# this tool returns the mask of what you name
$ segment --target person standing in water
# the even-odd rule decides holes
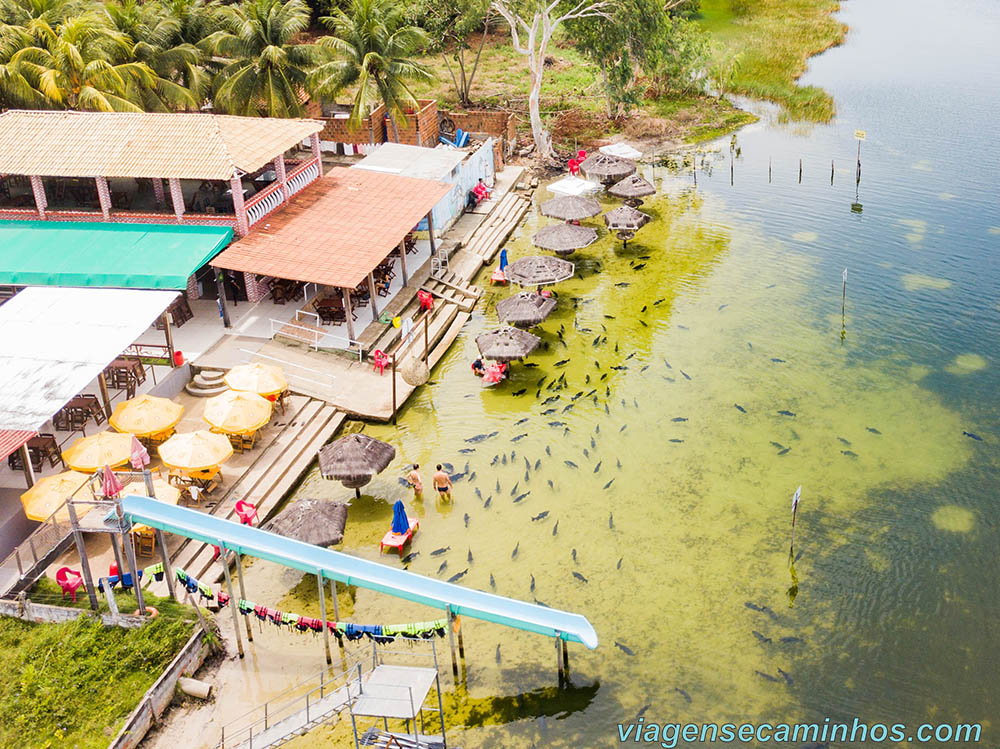
[[[450,477],[443,469],[441,464],[437,464],[435,473],[433,476],[433,483],[436,491],[442,499],[451,500],[452,481]]]
[[[419,471],[419,464],[414,463],[411,470],[407,476],[407,480],[414,492],[414,500],[422,500],[422,480]]]

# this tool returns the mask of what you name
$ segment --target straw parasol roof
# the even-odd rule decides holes
[[[360,497],[360,487],[368,484],[375,475],[385,469],[395,457],[396,451],[394,446],[360,433],[354,433],[322,447],[318,454],[320,470],[324,478],[339,480],[348,488],[354,488]]]
[[[115,408],[109,421],[116,431],[134,434],[138,437],[144,437],[164,432],[176,426],[184,412],[184,406],[169,399],[144,394],[118,404]]]
[[[597,180],[603,184],[613,184],[630,175],[635,173],[637,168],[633,161],[598,152],[584,160],[580,165],[580,169],[588,178]]]
[[[226,435],[214,433],[206,430],[199,430],[191,433],[176,434],[158,447],[159,456],[166,466],[184,471],[200,471],[216,467],[225,461],[234,453],[229,439]]]
[[[520,359],[534,351],[541,344],[541,339],[530,333],[507,325],[496,330],[481,334],[476,339],[476,343],[483,357],[499,361],[509,361]]]
[[[545,227],[533,236],[532,241],[537,247],[568,255],[593,243],[597,238],[597,232],[594,228],[568,224],[559,224]]]
[[[318,546],[331,546],[342,542],[347,519],[348,509],[344,503],[312,498],[302,498],[293,501],[276,517],[263,525],[261,529]]]
[[[604,216],[604,221],[610,231],[628,231],[632,232],[636,231],[650,221],[651,217],[647,214],[641,212],[630,206],[622,206],[608,212]]]
[[[572,262],[562,259],[549,256],[530,256],[513,261],[506,267],[505,272],[507,279],[523,286],[537,286],[548,285],[564,281],[572,277],[576,269]]]
[[[248,434],[256,431],[269,422],[272,412],[272,403],[262,396],[255,393],[230,390],[207,399],[203,416],[204,420],[217,429],[228,434]]]
[[[534,292],[529,291],[519,293],[497,303],[496,308],[498,316],[501,322],[518,327],[530,327],[541,323],[555,308],[557,304],[556,300]]]
[[[72,496],[86,484],[91,477],[87,474],[72,470],[39,479],[32,488],[22,494],[21,498],[26,518],[41,522],[47,520],[57,509],[56,519],[63,522],[69,522],[69,511],[63,506],[66,500]],[[78,498],[90,500],[94,498],[89,488],[85,488],[76,495]],[[77,516],[84,515],[93,505],[81,505],[77,507]]]
[[[107,465],[113,468],[121,466],[131,458],[132,434],[121,433],[112,431],[105,431],[79,439],[69,448],[63,452],[63,458],[67,466],[77,471],[93,473]]]
[[[541,204],[540,210],[543,215],[565,221],[577,221],[598,215],[602,211],[598,200],[576,196],[565,196],[548,200]]]
[[[655,189],[653,185],[644,178],[637,174],[633,174],[618,182],[608,189],[609,194],[622,198],[634,200],[651,195],[655,194]]]
[[[282,392],[288,388],[288,384],[281,368],[276,366],[255,362],[235,366],[225,375],[224,380],[232,390],[256,393],[263,396],[274,395]]]

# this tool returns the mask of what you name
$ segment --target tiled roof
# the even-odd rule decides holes
[[[355,288],[382,261],[452,188],[450,184],[364,170],[340,167],[330,170],[327,175],[300,192],[289,205],[268,217],[248,235],[218,255],[211,264],[216,267],[344,288]]]
[[[242,117],[196,113],[135,113],[13,110],[0,114],[0,173],[43,176],[165,178],[229,180],[239,171],[253,172],[323,127],[323,123],[315,120]]]

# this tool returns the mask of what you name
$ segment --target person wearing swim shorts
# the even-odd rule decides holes
[[[435,473],[433,476],[433,483],[436,491],[442,499],[451,500],[452,481],[450,477],[443,469],[441,464],[437,464]]]

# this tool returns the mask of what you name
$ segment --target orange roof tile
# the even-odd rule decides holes
[[[327,175],[300,192],[289,205],[268,217],[246,237],[235,243],[216,257],[211,264],[215,267],[344,288],[355,288],[382,261],[453,187],[446,183],[358,169],[340,168],[331,169]]]

